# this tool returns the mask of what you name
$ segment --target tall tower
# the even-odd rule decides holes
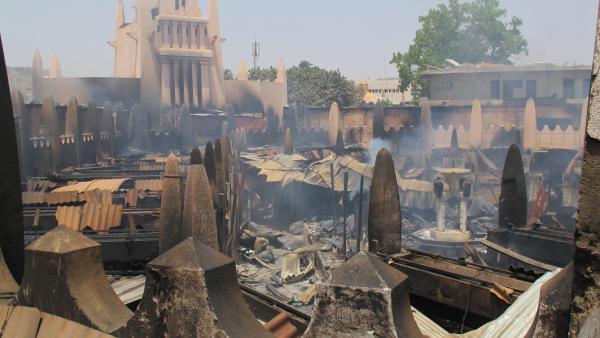
[[[43,75],[43,68],[41,54],[39,50],[40,49],[36,49],[34,55],[32,65],[32,93],[34,102],[39,102],[43,99],[41,91],[41,83]]]

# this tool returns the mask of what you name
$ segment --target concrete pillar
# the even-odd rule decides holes
[[[175,155],[172,152],[169,156],[165,165],[165,170],[163,174],[163,189],[161,197],[160,219],[159,252],[163,253],[175,246],[182,240],[181,234],[182,232],[182,201],[181,186],[179,168],[179,164]]]
[[[29,245],[25,250],[26,262],[25,272],[17,300],[19,305],[35,307],[42,311],[106,332],[111,332],[124,325],[134,315],[121,301],[111,287],[106,278],[103,267],[101,249],[99,244],[83,235],[64,226],[58,226]]]
[[[188,61],[184,61],[182,65],[183,69],[183,89],[184,99],[183,104],[191,105],[190,97],[190,93],[191,91],[189,78],[190,66],[190,62]]]
[[[571,306],[570,337],[591,337],[598,334],[598,325],[600,314],[600,262],[600,210],[598,206],[600,199],[599,177],[600,173],[600,21],[600,14],[597,19],[596,41],[592,71],[592,81],[587,114],[587,123],[585,129],[585,144],[582,168],[579,206],[576,227],[572,301]]]
[[[441,232],[445,231],[445,211],[446,209],[444,200],[441,200],[438,208],[437,215],[437,229],[440,233]]]
[[[181,100],[181,91],[180,76],[181,62],[179,61],[175,61],[173,62],[174,82],[174,96],[175,94],[174,102],[176,106],[182,105]]]
[[[464,233],[468,231],[467,228],[467,203],[465,199],[461,198],[460,202],[459,203],[459,221],[460,231]]]
[[[408,277],[403,273],[384,263],[375,255],[362,251],[340,266],[333,270],[331,281],[327,283],[317,282],[316,289],[315,303],[311,321],[304,335],[305,338],[334,337],[423,337],[412,314],[409,298]]]
[[[524,114],[523,129],[523,146],[525,150],[533,150],[536,148],[537,128],[537,120],[536,107],[535,102],[533,98],[529,98],[527,101]]]
[[[504,229],[521,228],[527,226],[527,205],[528,201],[525,177],[522,159],[519,149],[516,145],[511,145],[507,153],[503,171],[500,198],[499,197],[498,218],[499,216],[498,228]]]
[[[378,241],[378,250],[384,253],[389,254],[399,253],[401,250],[401,238],[402,228],[401,213],[398,186],[396,182],[396,174],[393,160],[391,155],[387,149],[383,148],[377,154],[373,175],[369,204],[368,233],[369,244],[374,240]]]
[[[170,70],[170,66],[168,62],[163,62],[162,65],[162,106],[165,107],[171,107],[171,94],[170,81],[171,77]]]
[[[477,99],[473,101],[471,114],[470,119],[469,134],[470,132],[470,143],[471,147],[477,148],[481,148],[482,144],[483,127],[482,112],[481,102]]]
[[[208,64],[201,64],[200,66],[201,78],[202,102],[202,108],[205,109],[208,107],[211,98],[210,83],[210,75],[209,77],[210,68]]]
[[[216,220],[209,181],[206,172],[205,168],[202,164],[202,159],[201,154],[198,148],[193,149],[187,175],[183,211],[182,238],[192,237],[196,240],[198,240],[216,250],[219,249],[217,234]]]
[[[192,102],[189,104],[193,107],[192,110],[195,111],[198,109],[199,105],[199,86],[198,82],[199,74],[199,64],[195,62],[192,62],[191,65],[192,87]]]
[[[112,333],[117,337],[229,337],[233,338],[252,337],[260,338],[273,337],[259,322],[246,303],[238,285],[235,262],[231,259],[197,240],[188,238],[181,243],[147,264],[147,276],[143,297],[135,315],[124,328]]]

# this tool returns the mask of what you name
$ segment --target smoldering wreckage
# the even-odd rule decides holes
[[[494,133],[484,132],[482,104],[476,99],[470,107],[470,129],[432,127],[432,106],[424,99],[419,107],[417,125],[403,131],[389,126],[389,114],[381,104],[368,108],[371,121],[354,128],[348,120],[354,118],[333,103],[325,130],[319,119],[287,107],[279,119],[272,110],[257,118],[235,113],[231,107],[211,115],[179,116],[180,125],[150,130],[147,123],[135,123],[143,114],[138,106],[128,109],[121,104],[80,105],[75,97],[66,105],[55,104],[53,97],[26,104],[21,92],[8,90],[4,60],[1,56],[0,121],[6,141],[0,152],[3,159],[0,204],[2,218],[0,268],[0,331],[3,337],[161,337],[529,337],[594,336],[598,331],[597,261],[595,208],[598,139],[594,138],[598,107],[594,100],[600,89],[594,82],[590,99],[581,105],[578,127],[538,130],[536,102],[530,98],[523,110],[524,128],[500,128]],[[201,136],[185,126],[187,119],[217,119],[224,132],[211,140],[211,131],[202,150],[196,147]],[[580,179],[582,204],[577,212]],[[156,151],[166,147],[177,151]]]

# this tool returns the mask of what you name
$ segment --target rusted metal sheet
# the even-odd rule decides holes
[[[46,179],[32,178],[31,178],[27,180],[27,191],[30,192],[47,192],[49,189],[53,189],[56,185],[57,184]]]
[[[19,306],[0,305],[0,332],[3,337],[26,338],[52,338],[56,337],[67,338],[108,338],[113,336],[62,318],[42,312],[35,308]]]
[[[54,191],[49,193],[47,197],[47,201],[48,205],[57,205],[71,203],[76,203],[81,201],[79,193],[76,191],[66,191],[56,192]]]
[[[58,207],[55,215],[59,225],[63,225],[75,231],[80,231],[87,227],[97,231],[106,231],[111,228],[120,226],[122,217],[123,209],[123,205],[107,204],[100,204],[86,203],[83,207],[79,206],[66,206]]]
[[[282,312],[264,325],[265,329],[269,330],[276,338],[293,338],[298,336],[298,331],[296,327],[291,323],[291,318],[287,314]]]
[[[162,180],[160,179],[155,179],[151,180],[136,180],[135,183],[135,189],[139,191],[147,191],[158,192],[162,191]]]
[[[102,263],[102,256],[99,244],[83,235],[63,226],[59,226],[30,244],[25,251],[26,258],[25,273],[17,299],[19,305],[36,307],[42,311],[98,329],[105,332],[112,332],[125,324],[132,314],[116,295],[106,279]]]
[[[81,213],[82,207],[78,206],[62,206],[57,208],[55,215],[58,225],[65,226],[75,231],[79,231],[81,222]]]
[[[97,231],[106,231],[111,228],[120,226],[122,217],[123,207],[122,205],[108,204],[88,204],[90,203],[84,205],[82,211],[80,229],[84,229],[85,227],[89,227]]]
[[[30,205],[45,204],[47,203],[48,195],[46,192],[34,192],[29,191],[25,192],[22,192],[22,197],[23,205]]]
[[[103,190],[95,189],[93,190],[85,191],[80,198],[82,201],[86,201],[89,204],[103,204],[105,205],[112,204],[112,192],[109,190]]]
[[[465,310],[489,319],[495,318],[500,315],[508,308],[507,304],[490,292],[494,283],[513,289],[517,297],[530,287],[531,283],[515,278],[508,273],[493,269],[466,263],[459,263],[450,259],[411,251],[411,254],[400,257],[396,256],[388,260],[391,266],[405,273],[409,278],[409,286],[411,294],[426,299],[458,309]]]
[[[133,180],[129,178],[119,178],[117,179],[98,179],[86,182],[81,182],[54,189],[53,192],[66,192],[75,191],[81,193],[88,191],[96,190],[107,190],[113,192],[133,188],[134,184]]]

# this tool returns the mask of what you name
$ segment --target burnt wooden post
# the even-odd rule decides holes
[[[348,180],[349,176],[348,172],[344,172],[344,178],[343,207],[343,248],[344,258],[346,261],[347,257],[347,219],[346,221],[347,215],[348,192]]]
[[[330,177],[331,185],[332,197],[331,201],[332,213],[332,221],[333,229],[336,229],[337,225],[336,218],[336,201],[335,184],[334,163],[334,159],[332,159],[330,163]]]
[[[332,280],[328,283],[317,282],[315,303],[311,321],[304,336],[306,338],[331,337],[423,337],[413,317],[409,299],[408,279],[406,275],[381,261],[376,255],[366,252],[360,252],[332,272]]]
[[[356,249],[357,247],[357,253],[361,252],[362,230],[362,221],[363,215],[362,211],[363,207],[364,183],[364,177],[362,174],[360,179],[359,198],[359,205],[358,216],[357,225],[356,236],[357,244]]]
[[[3,139],[0,151],[0,177],[3,177],[0,181],[0,212],[1,217],[0,222],[1,235],[0,240],[0,245],[3,255],[10,270],[17,282],[22,280],[24,265],[24,233],[22,215],[22,204],[21,195],[18,148],[13,111],[2,42],[0,36],[0,133]]]

